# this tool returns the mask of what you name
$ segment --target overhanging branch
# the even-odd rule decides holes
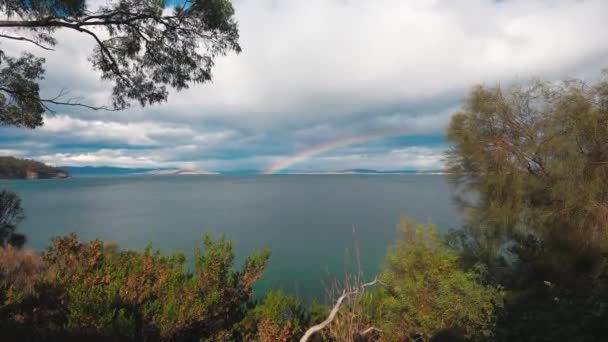
[[[49,99],[45,99],[21,93],[5,87],[0,87],[0,91],[10,94],[13,96],[17,96],[25,98],[32,99],[39,102],[41,106],[42,106],[50,112],[55,112],[46,105],[48,104],[68,106],[79,107],[95,110],[116,111],[119,110],[114,108],[109,108],[105,106],[94,106],[72,101],[73,100],[63,101],[58,100],[63,96],[64,92],[63,91],[54,98]]]
[[[31,39],[24,37],[19,37],[2,34],[0,34],[0,38],[10,39],[12,40],[23,41],[28,42],[37,46],[45,50],[52,51],[54,51],[54,49],[50,48],[39,43]]]
[[[125,109],[131,100],[136,100],[142,105],[165,102],[168,95],[167,86],[180,90],[187,88],[190,83],[203,83],[211,80],[211,69],[214,65],[213,59],[230,51],[241,52],[238,42],[238,31],[232,8],[223,6],[176,8],[173,13],[167,13],[162,3],[136,0],[126,0],[91,12],[86,10],[71,14],[46,16],[28,8],[12,16],[0,19],[0,28],[30,32],[21,39],[22,34],[11,31],[0,38],[26,41],[48,50],[56,44],[52,36],[59,29],[73,30],[90,36],[96,42],[93,54],[88,58],[94,69],[101,71],[101,79],[113,81],[112,107]],[[77,105],[71,102],[63,102],[51,99],[36,99],[44,107],[44,101],[49,104]],[[182,0],[186,6],[192,0]],[[205,51],[201,53],[201,43]],[[9,85],[10,89],[20,89]],[[29,95],[38,97],[37,93]],[[0,84],[6,87],[8,83]]]

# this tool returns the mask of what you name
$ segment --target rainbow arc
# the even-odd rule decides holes
[[[280,160],[263,171],[263,174],[270,175],[280,173],[296,164],[304,161],[312,157],[335,149],[352,145],[385,138],[393,136],[398,136],[403,134],[404,130],[392,130],[388,131],[383,131],[337,139],[310,147],[293,155]]]

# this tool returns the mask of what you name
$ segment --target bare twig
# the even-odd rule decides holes
[[[61,92],[56,97],[49,99],[45,99],[21,93],[5,87],[0,87],[0,91],[2,91],[12,95],[13,96],[21,96],[32,99],[39,102],[45,109],[52,113],[54,111],[45,104],[61,105],[66,106],[81,107],[93,110],[117,111],[118,109],[113,108],[109,108],[105,106],[94,106],[76,102],[73,102],[73,100],[63,101],[59,101],[59,97],[60,98],[66,94],[62,88]]]
[[[119,109],[114,108],[110,108],[106,106],[101,106],[99,107],[85,104],[81,103],[67,101],[67,102],[53,100],[51,99],[39,99],[40,102],[53,104],[56,105],[68,106],[79,107],[85,108],[98,111],[98,110],[111,111],[118,111]]]
[[[348,292],[344,290],[341,295],[336,302],[329,314],[327,318],[322,322],[309,328],[305,333],[300,340],[300,342],[307,342],[310,337],[314,334],[322,330],[333,321],[339,310],[344,300],[349,296],[357,294],[361,292],[367,287],[375,285],[377,283],[381,283],[377,277],[372,281],[368,282],[361,285],[357,288],[352,291]]]
[[[379,332],[381,332],[381,330],[373,326],[371,326],[361,332],[360,335],[363,336],[364,336],[374,331]]]

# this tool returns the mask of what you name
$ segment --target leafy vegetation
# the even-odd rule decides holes
[[[52,98],[41,97],[39,83],[44,77],[44,59],[28,52],[18,57],[7,55],[0,49],[0,124],[31,128],[41,126],[43,122],[42,114],[53,109],[56,105],[85,107],[92,109],[124,109],[133,101],[142,105],[158,103],[167,100],[169,86],[178,90],[188,88],[191,83],[201,83],[210,81],[215,57],[232,51],[240,52],[238,29],[231,2],[227,0],[187,0],[168,10],[165,1],[133,0],[113,0],[93,8],[84,0],[28,1],[0,0],[0,11],[7,17],[0,22],[0,27],[7,31],[0,34],[0,40],[12,40],[28,44],[34,49],[51,50],[58,43],[54,35],[60,30],[69,30],[86,34],[96,45],[89,58],[93,68],[99,71],[103,80],[112,81],[112,106],[97,106],[84,104],[66,96],[64,90]]]
[[[604,78],[591,86],[581,81],[571,81],[555,84],[538,81],[505,89],[498,87],[475,87],[467,100],[463,111],[454,116],[448,131],[448,136],[454,147],[449,156],[451,170],[457,175],[457,184],[466,191],[471,191],[480,196],[479,201],[465,203],[470,224],[483,226],[486,234],[507,236],[532,234],[545,241],[565,236],[573,243],[587,244],[593,241],[600,243],[605,241],[608,216],[608,80]]]
[[[10,246],[0,247],[0,330],[5,337],[20,340],[97,338],[115,340],[175,341],[208,340],[297,341],[310,326],[326,318],[328,309],[321,305],[306,306],[280,290],[269,290],[260,302],[254,301],[251,285],[261,277],[270,254],[265,250],[253,253],[244,263],[240,270],[234,270],[233,246],[223,237],[214,240],[207,236],[194,254],[194,271],[187,271],[183,254],[164,256],[150,248],[141,252],[121,250],[115,245],[100,241],[80,242],[75,235],[55,238],[45,251],[40,254]],[[388,252],[386,269],[380,277],[381,286],[358,292],[348,300],[328,329],[314,337],[319,340],[340,341],[367,339],[394,340],[428,340],[447,329],[456,330],[464,336],[491,336],[495,317],[502,300],[502,289],[483,283],[478,272],[459,270],[457,252],[447,249],[433,226],[401,223],[402,238]]]
[[[504,293],[499,286],[485,285],[483,269],[475,268],[468,270],[461,269],[459,253],[446,247],[436,228],[432,225],[403,221],[399,227],[401,236],[388,251],[385,267],[380,277],[383,285],[376,291],[371,291],[365,299],[371,322],[381,330],[381,336],[390,341],[413,340],[428,340],[439,334],[449,334],[469,338],[486,338],[493,335],[496,314],[502,305]]]
[[[563,340],[584,341],[608,340],[608,194],[608,74],[592,84],[573,79],[560,83],[536,81],[509,87],[474,86],[461,111],[453,116],[447,134],[453,147],[447,157],[455,189],[466,220],[465,227],[443,238],[433,226],[404,222],[400,226],[400,237],[389,249],[383,271],[369,288],[359,279],[334,297],[345,299],[331,307],[337,310],[327,327],[312,338],[329,341],[452,341],[456,340],[543,341]],[[0,339],[10,340],[223,341],[297,341],[310,326],[326,319],[331,308],[321,305],[308,307],[280,290],[268,292],[259,303],[254,300],[252,284],[261,277],[270,255],[266,250],[253,253],[239,269],[235,269],[233,247],[224,237],[214,240],[207,235],[194,253],[193,270],[187,268],[184,254],[164,255],[149,248],[143,251],[128,251],[98,240],[82,242],[74,235],[55,238],[46,250],[39,253],[21,248],[26,238],[15,231],[24,214],[18,195],[4,190],[0,194]],[[31,53],[10,57],[0,50],[0,125],[34,128],[43,125],[43,114],[58,105],[117,110],[136,102],[143,106],[166,101],[169,87],[181,90],[193,83],[210,81],[215,58],[231,51],[240,52],[238,28],[229,0],[192,0],[167,11],[164,1],[116,0],[90,10],[84,0],[32,1],[0,0],[0,10],[7,16],[0,24],[6,31],[0,37],[51,51],[56,44],[55,33],[62,28],[86,34],[97,44],[89,58],[94,69],[113,85],[110,106],[87,105],[65,97],[63,91],[52,98],[40,97],[40,82],[44,77],[44,59]],[[68,176],[60,170],[32,161],[0,156],[0,178],[48,178]]]
[[[3,335],[10,331],[13,339],[41,339],[100,337],[118,340],[172,340],[225,339],[238,337],[239,331],[234,330],[235,325],[242,320],[251,304],[252,292],[251,286],[261,275],[270,254],[265,250],[253,253],[239,270],[234,270],[234,256],[231,243],[222,237],[214,241],[206,235],[201,247],[196,253],[194,270],[190,272],[185,269],[185,257],[180,254],[165,256],[148,248],[142,252],[119,250],[116,246],[96,240],[85,243],[79,242],[75,235],[55,239],[47,250],[40,255],[7,247],[2,250],[2,279],[0,293],[0,314]]]
[[[65,178],[69,176],[68,173],[60,169],[32,160],[15,158],[16,157],[0,156],[0,178],[9,179],[45,178]]]
[[[23,219],[24,217],[23,209],[21,205],[21,200],[14,192],[3,190],[0,193],[0,246],[12,245],[13,246],[20,247],[24,244],[26,240],[25,236],[16,232],[17,226]]]
[[[592,85],[577,80],[555,83],[537,81],[508,88],[478,86],[473,89],[462,111],[454,116],[448,131],[448,136],[453,145],[449,160],[468,224],[455,241],[465,253],[469,262],[485,262],[494,282],[502,284],[507,291],[506,305],[496,331],[502,340],[602,340],[608,337],[601,326],[608,318],[607,304],[608,199],[608,80],[605,74]]]
[[[312,321],[310,314],[304,306],[295,298],[286,294],[281,290],[269,290],[262,301],[251,310],[244,321],[242,327],[245,334],[246,340],[263,342],[284,341],[293,341],[303,334],[303,332]]]

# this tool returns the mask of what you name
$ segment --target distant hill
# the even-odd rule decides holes
[[[428,175],[441,174],[445,174],[445,171],[441,170],[387,170],[361,169],[348,169],[346,170],[324,171],[296,171],[286,172],[286,174],[299,174],[322,175],[346,175],[350,174],[373,175],[390,175],[392,174],[397,175],[414,174],[412,175],[424,174]]]
[[[260,170],[253,169],[231,170],[224,170],[216,172],[203,170],[170,168],[127,168],[104,166],[61,166],[60,168],[68,172],[74,177],[101,176],[152,175],[209,175],[214,174],[239,176],[248,175],[258,175],[264,173]],[[371,174],[384,175],[397,174],[445,174],[444,170],[385,170],[385,171],[370,169],[347,169],[343,170],[323,171],[288,171],[283,174],[326,175]]]
[[[119,167],[99,166],[62,166],[61,169],[68,171],[71,175],[75,177],[94,176],[115,176],[135,174],[148,172],[154,170],[150,168],[123,168]]]
[[[261,173],[262,173],[262,171],[255,169],[239,169],[237,170],[224,170],[218,171],[219,174],[224,175],[240,176],[257,175]]]
[[[165,175],[211,175],[218,174],[215,172],[206,171],[202,170],[182,169],[155,169],[157,170],[153,170],[141,173],[139,174],[146,175],[156,175],[160,176]]]
[[[6,156],[0,156],[0,179],[38,179],[61,178],[67,178],[70,176],[68,172],[62,169],[53,167],[37,161]]]
[[[347,173],[368,174],[415,174],[420,173],[420,171],[414,170],[391,170],[383,171],[372,169],[351,169],[349,170],[340,170],[336,172],[341,173]]]

